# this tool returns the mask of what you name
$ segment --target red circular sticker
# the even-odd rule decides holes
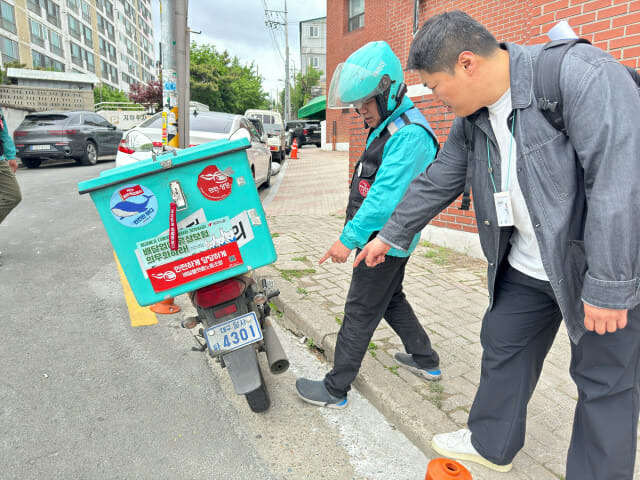
[[[359,193],[364,197],[366,197],[370,188],[370,184],[365,180],[361,180],[359,183],[358,190],[359,188]]]
[[[201,193],[207,198],[214,201],[219,201],[224,199],[231,193],[233,178],[219,170],[217,166],[213,165],[209,165],[203,170],[198,177],[197,186]]]

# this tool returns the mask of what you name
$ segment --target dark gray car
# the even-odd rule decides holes
[[[29,168],[37,168],[46,159],[74,159],[78,163],[84,165],[94,165],[100,157],[114,158],[116,154],[123,132],[96,113],[85,111],[51,111],[28,114],[13,134],[17,155],[25,166]]]

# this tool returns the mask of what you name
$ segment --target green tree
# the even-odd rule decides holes
[[[299,109],[312,99],[311,92],[311,87],[318,85],[320,78],[322,75],[322,71],[315,69],[313,66],[309,65],[307,71],[304,75],[301,72],[296,75],[295,83],[291,92],[291,103],[292,115],[296,115]]]
[[[103,84],[99,84],[94,90],[94,103],[109,102],[130,102],[129,98],[125,92],[119,90]]]
[[[0,83],[3,84],[8,84],[9,80],[7,76],[7,69],[10,68],[18,68],[22,69],[26,68],[26,64],[22,64],[17,60],[9,62],[5,63],[3,68],[0,72]]]
[[[190,78],[191,100],[200,102],[209,106],[212,110],[221,112],[241,114],[249,108],[263,108],[267,106],[267,95],[262,89],[262,77],[258,75],[257,70],[254,64],[242,65],[237,57],[231,57],[228,51],[218,52],[214,45],[197,45],[194,41],[191,45],[190,58]]]
[[[307,71],[304,75],[301,72],[296,75],[294,85],[290,87],[291,103],[291,112],[292,118],[297,118],[297,113],[299,109],[312,99],[311,92],[312,87],[318,85],[323,72],[314,68],[313,66],[309,65]],[[281,105],[284,105],[284,90],[280,94],[280,101]]]

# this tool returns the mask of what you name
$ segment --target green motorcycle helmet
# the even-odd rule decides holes
[[[335,71],[329,88],[328,103],[329,108],[358,108],[365,102],[375,97],[382,119],[387,118],[399,104],[406,91],[401,63],[388,44],[382,40],[368,43],[350,55],[345,62],[339,64]]]

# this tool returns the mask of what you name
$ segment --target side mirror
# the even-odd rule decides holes
[[[129,154],[138,152],[142,153],[147,152],[157,154],[162,153],[162,146],[155,144],[151,139],[141,132],[136,131],[132,131],[125,135],[123,148],[125,148]]]
[[[247,138],[245,139],[251,140],[251,135],[249,131],[245,128],[240,127],[242,128],[239,128],[234,132],[230,135],[229,140],[237,140],[243,138]]]
[[[110,126],[106,127],[111,130],[116,130],[117,127],[115,125],[111,124],[108,125]]]

